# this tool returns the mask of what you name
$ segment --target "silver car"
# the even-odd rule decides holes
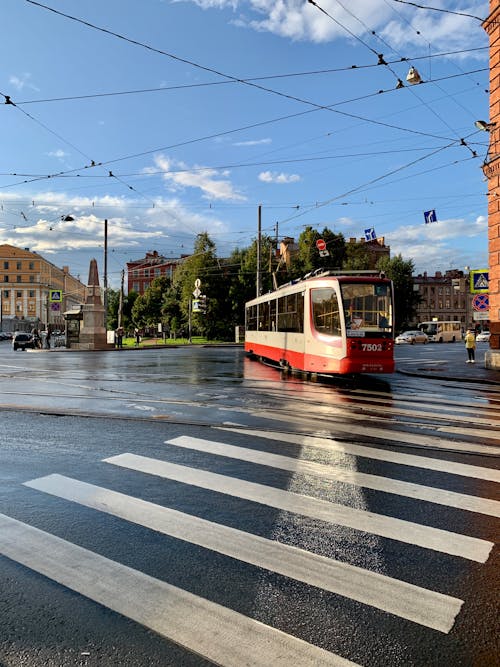
[[[406,331],[398,335],[395,339],[395,344],[410,344],[421,343],[425,344],[428,342],[428,338],[427,334],[421,331],[417,330],[412,330],[410,331]]]

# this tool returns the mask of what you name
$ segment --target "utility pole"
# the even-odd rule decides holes
[[[260,204],[258,207],[258,226],[256,256],[257,254],[257,263],[256,286],[256,295],[257,297],[261,295],[261,232],[261,211],[262,207]]]
[[[119,296],[118,319],[118,328],[122,327],[123,308],[124,292],[124,271],[122,268],[121,275],[121,284]]]

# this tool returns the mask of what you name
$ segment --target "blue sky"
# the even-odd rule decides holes
[[[305,226],[328,227],[348,238],[361,238],[370,227],[397,253],[414,261],[416,272],[487,267],[487,196],[481,166],[486,156],[489,134],[475,128],[474,120],[488,120],[488,42],[478,18],[486,17],[489,3],[472,0],[421,0],[430,10],[396,0],[319,0],[316,5],[303,1],[149,0],[47,0],[41,4],[24,0],[1,0],[2,22],[0,100],[14,102],[0,106],[0,242],[33,249],[86,282],[90,258],[96,257],[102,274],[104,219],[108,219],[108,282],[116,287],[124,264],[154,249],[170,258],[191,252],[197,232],[208,231],[222,257],[256,238],[258,205],[262,207],[262,232],[297,238]],[[410,65],[417,69],[424,83],[412,86],[406,82]],[[424,211],[436,209],[438,223],[424,225]],[[68,214],[74,222],[61,221]]]

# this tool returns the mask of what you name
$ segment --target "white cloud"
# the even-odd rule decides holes
[[[48,153],[48,156],[53,157],[57,157],[55,158],[61,159],[70,155],[61,149],[57,149],[59,150],[52,151]]]
[[[349,13],[335,0],[322,0],[320,5],[331,17],[327,16],[316,7],[304,0],[277,0],[273,4],[263,0],[191,0],[204,10],[231,9],[240,12],[234,24],[258,31],[272,33],[288,39],[322,43],[334,41],[339,38],[353,40],[346,29],[358,37],[367,36],[367,29],[376,31],[388,42],[396,48],[412,42],[426,51],[429,44],[439,44],[440,51],[451,48],[464,49],[469,44],[477,41],[476,24],[474,19],[397,4],[383,0],[352,0],[346,3]],[[481,17],[488,16],[488,3],[484,0],[471,0],[466,7],[461,7],[460,11]],[[435,0],[438,7],[458,11],[456,2]]]
[[[263,145],[272,143],[272,139],[270,138],[265,138],[261,139],[255,140],[242,141],[233,143],[234,146],[250,146]]]
[[[40,89],[37,87],[30,81],[31,77],[31,73],[24,73],[20,76],[14,75],[9,76],[9,83],[15,87],[18,91],[22,91],[25,88],[39,92]]]
[[[262,172],[258,175],[259,180],[263,182],[269,183],[284,184],[293,183],[301,180],[299,175],[295,174],[286,174],[282,172],[281,173],[266,171]]]
[[[94,198],[68,196],[62,193],[45,193],[33,196],[30,207],[23,196],[4,192],[2,199],[4,219],[0,224],[2,242],[19,247],[29,247],[32,251],[54,255],[64,251],[102,249],[104,238],[104,220],[108,219],[108,244],[110,249],[152,246],[169,238],[174,239],[168,242],[173,252],[181,243],[190,250],[196,234],[207,230],[211,233],[227,233],[227,226],[218,219],[213,211],[206,214],[193,213],[177,199],[156,198],[154,207],[144,206],[144,200],[129,199],[107,196]],[[74,221],[62,221],[66,215],[71,215]],[[22,210],[25,214],[25,219],[21,214]]]
[[[444,271],[450,268],[462,269],[467,265],[475,267],[479,264],[487,266],[487,238],[488,222],[486,216],[478,216],[475,220],[455,219],[442,220],[435,223],[407,226],[402,227],[386,234],[385,243],[391,247],[391,257],[400,254],[406,259],[413,259],[417,274],[426,271],[433,274],[437,270]]]
[[[181,188],[196,188],[202,191],[202,196],[208,199],[242,201],[247,198],[237,191],[226,177],[230,174],[227,170],[221,172],[215,169],[196,166],[188,167],[185,163],[173,160],[165,156],[161,155],[155,157],[155,163],[158,168],[165,172],[162,176],[163,180],[168,183],[171,190],[175,191]],[[153,168],[147,168],[144,173],[151,173],[157,170]]]

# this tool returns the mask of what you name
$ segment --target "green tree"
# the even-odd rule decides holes
[[[413,282],[414,264],[412,259],[404,260],[401,254],[397,254],[394,258],[390,259],[386,257],[381,258],[377,264],[377,268],[393,281],[395,298],[395,319],[397,331],[407,328],[415,321],[416,317],[417,306],[420,301],[420,297],[417,291],[415,291]]]
[[[302,277],[307,274],[318,269],[329,270],[339,270],[343,265],[346,255],[346,245],[344,235],[335,233],[326,226],[321,232],[309,226],[301,233],[298,242],[298,254],[292,261],[290,276],[292,279]],[[324,239],[328,256],[321,256],[316,244],[319,239]]]
[[[107,298],[107,325],[108,329],[113,330],[117,328],[118,324],[118,315],[120,303],[120,290],[115,290],[108,287]],[[139,295],[136,291],[131,291],[128,295],[124,295],[122,306],[122,326],[127,331],[131,328],[133,328],[133,324],[131,312],[135,301]]]
[[[228,324],[231,314],[231,306],[228,287],[224,279],[223,268],[216,254],[216,246],[207,233],[203,232],[197,235],[195,242],[193,255],[187,258],[180,264],[175,272],[173,281],[174,285],[179,291],[181,298],[180,305],[184,320],[188,322],[189,312],[196,280],[200,280],[200,289],[202,294],[206,295],[206,313],[191,312],[192,332],[197,333],[211,339],[218,339],[227,340],[232,339],[233,332],[229,330]]]
[[[115,290],[111,288],[108,288],[107,293],[107,305],[106,322],[106,326],[108,330],[114,330],[118,325],[118,315],[120,294],[120,290]]]
[[[166,276],[159,276],[153,280],[150,286],[145,290],[144,294],[137,297],[132,308],[132,316],[135,323],[140,327],[145,326],[157,328],[158,323],[162,322],[164,298],[170,287],[170,279]]]
[[[347,243],[345,248],[346,252],[345,259],[342,266],[342,269],[352,271],[356,271],[367,270],[371,268],[370,261],[370,254],[365,244],[355,242],[357,243]]]
[[[177,286],[170,285],[163,295],[161,310],[161,320],[168,330],[176,333],[179,332],[182,327],[181,295],[180,291]]]

